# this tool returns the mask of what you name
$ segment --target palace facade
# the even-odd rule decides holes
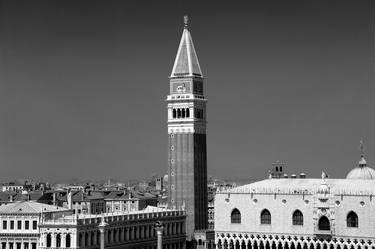
[[[322,179],[299,178],[272,178],[217,193],[215,201],[215,241],[217,249],[277,249],[355,249],[359,248],[368,249],[375,248],[375,171],[367,166],[363,154],[358,166],[349,173],[346,179],[330,179],[322,172]]]

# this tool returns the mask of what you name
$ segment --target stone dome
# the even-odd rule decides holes
[[[369,167],[365,166],[363,167],[358,167],[351,170],[348,174],[346,178],[349,179],[374,179],[375,181],[375,170]]]
[[[367,163],[363,155],[362,154],[358,167],[357,167],[353,169],[348,173],[346,178],[349,179],[368,179],[372,180],[373,178],[375,181],[375,170],[367,166]]]

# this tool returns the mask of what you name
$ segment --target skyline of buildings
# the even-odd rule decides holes
[[[373,201],[375,182],[375,170],[368,166],[365,157],[363,142],[360,142],[360,159],[357,166],[348,173],[345,179],[330,177],[323,171],[320,179],[309,177],[303,172],[289,173],[287,163],[278,160],[270,166],[263,180],[240,186],[215,179],[208,179],[207,168],[207,101],[203,76],[188,25],[188,17],[185,15],[183,32],[169,79],[169,93],[166,100],[167,110],[168,151],[167,155],[168,175],[152,175],[151,180],[125,184],[116,182],[73,184],[51,184],[31,181],[22,183],[14,182],[3,184],[0,194],[0,249],[103,249],[107,248],[148,249],[332,249],[373,249],[375,245],[375,206]]]

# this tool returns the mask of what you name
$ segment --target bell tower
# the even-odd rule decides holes
[[[194,231],[207,229],[208,224],[207,209],[207,165],[206,142],[206,100],[203,89],[203,77],[190,33],[188,27],[188,19],[186,15],[184,18],[184,28],[172,71],[170,77],[170,92],[167,97],[168,119],[168,173],[169,177],[168,182],[168,204],[172,207],[185,209],[187,214],[186,227],[186,233],[189,241],[193,238]]]

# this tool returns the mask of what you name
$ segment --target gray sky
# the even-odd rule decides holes
[[[205,79],[205,88],[208,100],[208,173],[217,177],[233,179],[265,178],[270,164],[279,159],[288,163],[288,173],[306,172],[309,177],[319,177],[323,169],[332,177],[344,177],[359,161],[359,140],[364,138],[367,160],[371,166],[375,161],[375,86],[375,2],[370,1],[191,1],[0,1],[0,162],[1,168],[0,181],[23,177],[30,177],[54,180],[76,177],[87,179],[120,179],[145,178],[154,173],[164,173],[167,169],[166,97],[169,83],[168,79],[183,29],[183,14],[190,15],[190,28]]]

